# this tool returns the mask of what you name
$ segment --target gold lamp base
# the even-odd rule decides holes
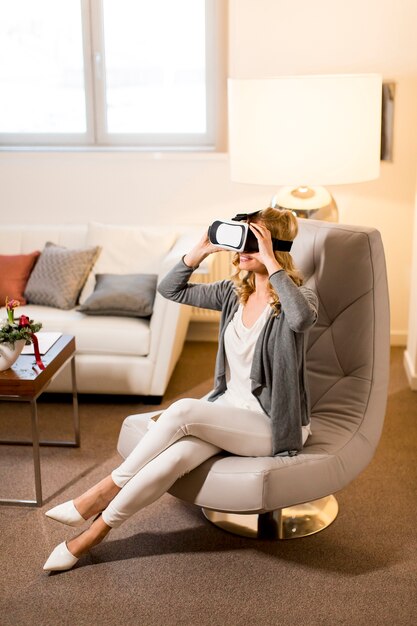
[[[329,526],[336,519],[338,512],[338,504],[336,499],[333,495],[313,501],[261,514],[233,514],[206,509],[202,509],[204,516],[212,523],[226,531],[249,538],[283,540],[303,537],[317,533]]]

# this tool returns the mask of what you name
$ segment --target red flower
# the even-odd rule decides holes
[[[19,328],[25,327],[30,325],[30,321],[29,317],[25,316],[26,315],[21,315],[18,322]]]

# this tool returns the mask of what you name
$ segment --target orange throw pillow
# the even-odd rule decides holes
[[[17,299],[22,305],[27,303],[23,295],[28,279],[37,259],[40,255],[40,251],[36,251],[29,254],[15,255],[0,255],[0,307],[4,306],[6,296],[10,299]]]

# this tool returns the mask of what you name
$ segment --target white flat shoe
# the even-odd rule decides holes
[[[84,524],[87,520],[83,518],[74,505],[73,500],[71,500],[59,505],[58,505],[51,509],[46,512],[45,515],[50,518],[61,523],[74,527],[78,527]]]
[[[70,569],[78,562],[79,558],[75,557],[67,548],[66,542],[62,542],[62,543],[55,547],[43,567],[43,571],[65,571]]]

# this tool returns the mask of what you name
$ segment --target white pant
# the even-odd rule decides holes
[[[116,527],[137,511],[159,498],[179,478],[222,450],[241,456],[272,456],[272,436],[270,419],[263,413],[224,405],[220,399],[215,403],[204,400],[182,399],[174,403],[162,413],[155,425],[150,428],[127,458],[111,475],[114,483],[122,489],[103,512],[102,519],[109,527]]]

